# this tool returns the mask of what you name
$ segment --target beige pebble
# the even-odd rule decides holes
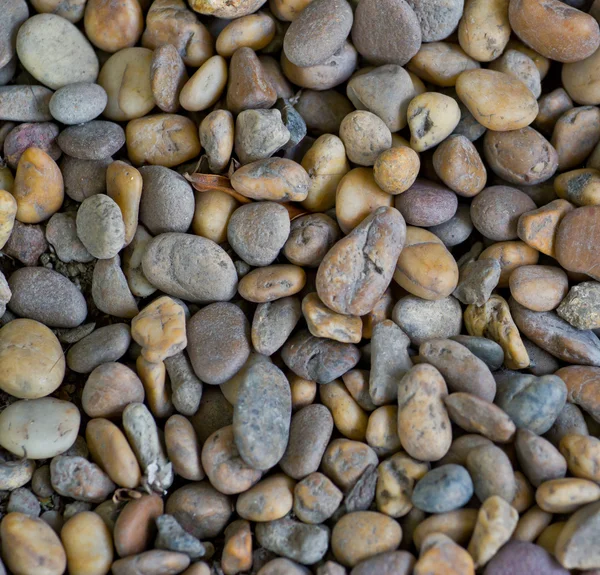
[[[183,108],[189,111],[200,111],[208,109],[218,101],[224,91],[228,78],[227,63],[223,57],[219,55],[215,55],[207,60],[193,75],[186,83],[183,87],[180,94],[180,103]]]
[[[436,146],[452,133],[460,120],[461,115],[459,106],[454,98],[435,92],[426,92],[415,97],[408,106],[407,115],[411,136],[410,144],[412,149],[418,152],[422,152]]]
[[[129,245],[133,239],[138,225],[138,214],[142,191],[142,176],[138,170],[122,161],[114,161],[107,168],[106,176],[107,186],[107,195],[112,198],[119,207],[121,211],[125,228],[125,241],[124,246]]]

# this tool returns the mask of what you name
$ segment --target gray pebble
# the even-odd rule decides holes
[[[203,544],[197,538],[186,532],[172,515],[165,514],[156,518],[156,525],[158,530],[158,534],[155,541],[155,548],[184,553],[192,559],[198,559],[206,555],[206,550]]]
[[[96,326],[96,322],[92,322],[84,324],[72,329],[63,329],[55,330],[55,334],[61,343],[68,344],[74,344],[76,343],[93,332]]]
[[[556,310],[558,315],[577,329],[596,329],[600,328],[600,283],[593,281],[586,281],[572,287],[567,295]]]
[[[49,110],[49,102],[53,93],[51,90],[42,86],[15,85],[0,87],[0,120],[9,120],[17,122],[38,122],[51,121],[53,118]]]
[[[333,431],[333,418],[328,408],[319,404],[312,404],[301,409],[292,416],[287,448],[284,455],[278,464],[287,476],[299,480],[318,470],[320,463]]]
[[[281,113],[278,109],[250,109],[243,111],[237,116],[235,130],[235,151],[241,163],[246,164],[263,159],[269,158],[276,152],[288,143],[290,137],[290,133],[282,120]]]
[[[258,305],[253,316],[251,336],[254,349],[261,354],[270,356],[282,347],[302,316],[301,303],[297,297],[291,296],[270,302],[266,302]]]
[[[409,337],[391,320],[384,320],[374,326],[371,339],[371,366],[369,382],[369,393],[374,405],[383,405],[396,402],[398,393],[398,382],[413,365],[408,352],[410,341]]]
[[[54,248],[57,256],[63,263],[77,262],[84,263],[91,262],[94,258],[85,247],[77,235],[76,220],[76,212],[58,212],[53,215],[48,222],[46,228],[46,239]]]
[[[29,15],[29,10],[25,0],[4,0],[2,6],[2,18],[0,22],[0,67],[4,66],[14,58],[17,33],[20,27],[27,19]]]
[[[328,561],[321,565],[317,568],[316,575],[347,575],[346,569],[341,565],[333,561]]]
[[[63,514],[63,518],[65,522],[72,517],[82,512],[91,511],[92,505],[89,503],[81,501],[77,501],[70,503],[66,504],[64,510]]]
[[[98,465],[80,456],[73,456],[61,455],[53,458],[50,465],[51,483],[55,491],[61,495],[80,501],[98,503],[104,502],[117,487]]]
[[[474,490],[473,483],[469,474],[464,467],[454,464],[447,464],[436,468],[430,471],[418,481],[413,491],[412,502],[415,507],[428,513],[444,513],[463,507],[472,497]]]
[[[57,121],[67,125],[72,125],[84,123],[93,120],[103,112],[106,106],[108,100],[106,92],[100,85],[92,83],[76,83],[69,84],[57,90],[51,99],[49,104],[50,112]]]
[[[31,489],[38,497],[45,498],[49,497],[55,492],[51,484],[50,473],[50,465],[43,465],[35,470],[32,478]]]
[[[11,492],[6,509],[6,513],[17,512],[35,517],[39,516],[41,509],[40,503],[36,496],[27,488],[18,488]]]
[[[193,191],[189,183],[179,174],[173,170],[162,166],[145,166],[139,169],[143,179],[143,185],[139,215],[139,221],[154,235],[170,232],[186,232],[190,226],[193,218],[195,204]]]
[[[125,143],[125,132],[119,125],[113,122],[98,120],[94,120],[83,124],[69,127],[62,131],[58,138],[58,143],[65,154],[84,160],[99,160],[107,158],[115,154]]]
[[[536,544],[530,542],[515,540],[511,540],[499,550],[485,568],[484,575],[535,575],[539,574],[548,575],[569,575],[569,570],[563,568],[546,549]],[[590,571],[588,575],[593,575],[595,571]]]
[[[68,155],[63,155],[60,166],[64,181],[65,192],[69,197],[77,202],[81,202],[85,199],[94,195],[104,193],[106,189],[106,169],[112,161],[111,157],[106,158],[99,160],[84,160],[72,157]]]
[[[262,362],[252,365],[246,372],[239,387],[237,403],[234,405],[233,428],[235,443],[242,459],[254,469],[266,470],[277,464],[283,456],[288,443],[291,418],[291,390],[287,379],[281,370],[271,363]]]
[[[9,285],[3,273],[0,270],[0,317],[4,315],[6,311],[6,306],[12,297],[12,293],[10,289]]]
[[[275,106],[281,113],[281,118],[290,135],[288,142],[284,145],[284,149],[288,150],[303,142],[307,132],[307,127],[305,121],[299,113],[289,101],[285,99],[278,99]]]
[[[15,271],[10,277],[8,282],[13,295],[9,304],[10,309],[19,316],[36,320],[51,327],[70,328],[80,325],[85,319],[87,315],[87,305],[84,297],[74,284],[62,275],[55,271],[41,267],[26,267]]]
[[[326,254],[340,237],[341,233],[336,221],[324,213],[314,213],[296,218],[291,223],[289,236],[283,248],[283,253],[288,260],[295,265],[309,267],[318,267]]]
[[[525,337],[521,337],[530,360],[530,365],[526,368],[529,372],[537,376],[548,375],[552,374],[560,368],[560,364],[556,358],[546,351],[542,349]]]
[[[515,448],[518,461],[521,469],[533,486],[537,488],[546,481],[565,477],[567,470],[567,463],[565,459],[558,449],[548,440],[524,429],[519,429],[516,435]]]
[[[421,29],[423,42],[432,42],[442,40],[451,35],[456,29],[463,12],[464,0],[406,0],[408,4],[412,7],[419,21]]]
[[[469,205],[463,204],[459,204],[455,215],[447,221],[441,224],[428,228],[428,230],[436,235],[444,244],[448,248],[460,244],[468,239],[473,230],[473,225],[470,216],[470,209]]]
[[[10,168],[16,170],[19,161],[24,151],[30,147],[35,147],[40,149],[47,153],[53,160],[57,161],[60,157],[62,153],[56,141],[59,132],[59,128],[57,124],[50,122],[37,122],[35,123],[26,123],[20,124],[12,129],[6,136],[3,147],[4,153],[4,159]]]
[[[553,375],[538,376],[522,374],[515,374],[497,381],[497,394],[494,402],[508,414],[518,428],[525,428],[539,435],[543,434],[549,430],[564,406],[567,398],[567,387],[560,377]]]
[[[485,259],[469,262],[460,269],[460,275],[458,284],[452,295],[466,305],[473,304],[479,306],[484,305],[490,297],[492,292],[498,284],[501,272],[501,267],[499,261],[495,259]]]
[[[289,236],[290,232],[290,219],[287,210],[281,205],[275,202],[253,202],[240,207],[233,212],[227,227],[227,238],[230,245],[237,254],[251,266],[267,266],[274,262]]]
[[[17,68],[18,58],[13,57],[9,62],[0,68],[0,86],[4,86],[10,82],[13,78],[15,74]]]
[[[110,259],[117,255],[125,243],[125,228],[121,210],[114,200],[105,194],[98,194],[85,199],[79,207],[76,218],[77,235],[91,255],[100,259]]]
[[[250,330],[248,321],[243,312],[235,304],[227,302],[217,302],[203,308],[192,317],[187,326],[188,351],[195,373],[202,381],[212,385],[217,385],[223,383],[232,377],[242,368],[250,353]]]
[[[372,464],[367,467],[360,477],[347,494],[344,500],[344,512],[349,513],[368,510],[373,502],[376,492],[376,488],[378,477],[377,467]]]
[[[306,123],[308,131],[312,134],[316,135],[327,134],[338,134],[341,122],[345,116],[354,110],[353,105],[347,97],[335,90],[326,90],[322,91],[310,90],[303,90],[295,107]]]
[[[416,561],[414,556],[409,551],[392,551],[379,554],[375,556],[362,561],[352,569],[351,575],[372,575],[376,573],[379,575],[407,575],[413,572],[413,567]]]
[[[311,565],[321,560],[327,551],[329,539],[329,529],[322,525],[308,525],[292,519],[285,518],[273,521],[256,524],[256,538],[261,546],[281,556],[305,565]]]
[[[120,318],[131,319],[139,312],[135,299],[131,293],[125,276],[120,266],[120,259],[118,255],[112,258],[99,260],[95,263],[92,279],[92,297],[95,304],[98,309],[103,312]]]
[[[67,352],[67,364],[70,369],[78,373],[89,373],[103,363],[115,362],[127,352],[131,339],[130,329],[128,325],[121,323],[100,328],[78,342]]]
[[[499,447],[491,443],[474,447],[467,455],[466,466],[473,482],[475,494],[481,502],[495,495],[501,497],[510,504],[516,495],[516,482],[511,462],[505,452]]]
[[[326,384],[341,376],[356,366],[360,358],[360,351],[355,345],[312,336],[307,330],[302,330],[290,338],[283,347],[281,357],[286,366],[301,378],[315,381],[320,384]]]
[[[16,220],[10,238],[2,250],[5,254],[18,260],[26,266],[36,266],[41,255],[48,250],[48,245],[42,227],[37,225],[24,224]]]
[[[47,523],[59,536],[61,531],[64,524],[64,520],[62,515],[57,511],[53,510],[43,512],[40,517],[45,523]]]
[[[418,346],[430,339],[445,339],[460,334],[462,322],[462,310],[459,301],[451,296],[438,300],[433,301],[425,300],[416,296],[411,295],[401,298],[396,304],[392,313],[392,319],[408,336],[413,344]]]
[[[150,283],[168,295],[178,297],[190,303],[208,303],[216,301],[229,301],[237,292],[237,274],[231,259],[224,250],[211,240],[190,234],[166,233],[151,239],[142,260],[143,272]]]
[[[353,13],[350,4],[345,0],[316,0],[306,6],[288,28],[284,38],[283,49],[288,60],[297,66],[302,67],[314,66],[323,62],[340,49],[351,31],[353,20]]]
[[[589,433],[585,418],[581,410],[577,405],[566,402],[552,426],[544,436],[556,446],[558,446],[562,438],[568,435],[582,435],[587,436]]]
[[[189,418],[198,436],[199,441],[203,444],[215,431],[233,424],[233,406],[226,399],[218,386],[207,386],[203,392],[199,406],[194,414]]]
[[[171,390],[171,400],[175,409],[180,413],[184,415],[191,416],[197,412],[203,395],[203,386],[201,381],[196,377],[191,364],[186,354],[182,351],[164,360],[170,382]]]
[[[504,353],[501,346],[495,342],[486,338],[474,336],[462,335],[456,335],[449,338],[466,347],[472,353],[487,364],[491,371],[495,371],[501,368],[504,361]]]

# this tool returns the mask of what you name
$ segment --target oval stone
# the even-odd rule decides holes
[[[153,238],[148,245],[142,261],[143,272],[150,283],[167,294],[194,303],[210,303],[216,301],[228,301],[235,295],[237,288],[237,275],[233,262],[227,253],[214,242],[203,237],[179,233],[166,233]]]
[[[61,274],[53,270],[41,267],[24,267],[14,272],[10,277],[8,283],[13,295],[9,303],[9,308],[19,316],[36,320],[50,327],[65,328],[73,328],[79,326],[87,317],[87,305],[84,297],[74,284]]]
[[[429,513],[445,513],[463,507],[471,499],[474,489],[472,480],[467,470],[462,466],[454,464],[446,464],[430,471],[417,483],[413,491],[412,502],[415,507]]]
[[[235,443],[242,458],[247,464],[256,469],[266,470],[277,464],[283,456],[288,443],[291,417],[291,393],[289,384],[283,372],[273,364],[262,362],[253,365],[248,369],[240,385],[237,402],[234,407],[233,426]]]
[[[57,140],[60,147],[69,156],[84,160],[100,160],[111,157],[125,144],[125,132],[119,125],[113,122],[97,120],[69,127],[62,131]]]
[[[127,324],[120,323],[112,325],[101,327],[79,341],[70,348],[67,354],[67,364],[70,369],[78,373],[89,373],[102,364],[111,362],[115,362],[125,354],[131,342],[130,328]]]
[[[80,412],[73,403],[48,397],[38,399],[17,401],[5,409],[0,415],[0,445],[16,455],[30,459],[46,459],[61,454],[71,447],[76,440],[80,422]]]
[[[100,115],[105,109],[107,102],[107,95],[104,89],[97,84],[81,82],[67,85],[57,90],[50,100],[49,106],[50,112],[55,119],[60,122],[67,125],[73,125],[91,121]]]

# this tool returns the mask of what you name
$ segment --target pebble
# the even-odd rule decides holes
[[[432,2],[424,2],[417,0],[407,0],[407,2],[415,12],[421,28],[423,42],[433,42],[445,39],[455,31],[462,15],[464,5],[461,0],[436,0]]]
[[[573,286],[562,300],[556,311],[559,316],[574,327],[581,330],[597,329],[600,328],[599,303],[600,305],[600,284],[596,282],[583,282]]]
[[[108,166],[112,161],[112,158],[105,158],[101,160],[83,160],[66,155],[63,155],[60,165],[64,180],[65,193],[72,199],[78,202],[81,202],[92,195],[104,193],[106,189],[106,170]]]
[[[14,85],[16,86],[0,86],[0,116],[4,120],[8,120],[16,122],[42,122],[49,121],[53,119],[49,109],[49,102],[53,94],[51,90],[42,86]]]
[[[418,508],[430,513],[445,513],[462,507],[469,501],[473,494],[473,483],[466,469],[460,465],[452,464],[447,464],[434,469],[426,474],[417,482],[412,495],[412,503]]]
[[[41,226],[24,224],[16,220],[11,234],[2,251],[9,256],[15,258],[26,266],[36,266],[41,255],[48,250],[48,245]]]
[[[368,575],[373,572],[383,573],[381,575],[391,575],[395,573],[398,575],[409,575],[412,571],[415,561],[414,555],[407,551],[392,551],[382,553],[362,561],[353,568],[352,575]]]
[[[47,459],[64,452],[73,444],[77,436],[80,420],[80,413],[76,406],[69,402],[47,397],[37,399],[17,401],[6,408],[0,415],[0,428],[1,434],[0,445],[15,455],[32,459]]]
[[[88,122],[69,127],[62,131],[57,140],[60,147],[69,156],[84,160],[101,160],[112,156],[125,144],[125,134],[122,128],[116,123],[98,120]]]
[[[131,341],[130,327],[125,324],[120,323],[99,328],[73,345],[67,353],[67,364],[70,369],[79,373],[89,373],[104,363],[109,363],[117,361],[126,353]]]
[[[250,521],[261,522],[272,521],[283,518],[291,511],[293,504],[293,498],[295,482],[284,474],[275,474],[263,480],[238,497],[236,504],[236,511],[243,518]]]
[[[16,50],[20,61],[30,74],[43,84],[55,90],[69,84],[80,82],[94,82],[98,75],[99,68],[98,59],[94,52],[92,47],[83,34],[70,21],[53,14],[36,14],[30,18],[20,28],[18,33]]]
[[[59,159],[62,153],[56,142],[56,139],[59,133],[59,128],[56,124],[49,122],[41,123],[26,123],[18,125],[8,133],[4,142],[4,159],[10,168],[16,169],[21,156],[27,148],[32,147],[41,149],[45,152],[55,161]]]
[[[51,496],[54,492],[54,490],[51,484],[50,469],[50,465],[43,465],[35,470],[31,479],[31,488],[33,492],[36,495],[41,498],[46,498]]]
[[[163,500],[157,495],[144,495],[128,502],[120,513],[115,523],[113,536],[116,551],[122,557],[138,554],[146,550],[152,543],[157,532],[156,519],[162,515],[164,508]]]
[[[242,165],[270,157],[290,141],[290,132],[282,121],[281,112],[275,108],[270,110],[244,110],[237,116],[235,130],[235,151]]]
[[[91,255],[100,259],[109,259],[115,257],[123,246],[125,238],[125,229],[122,214],[117,204],[109,196],[98,194],[85,199],[78,210],[76,219],[77,235]]]
[[[498,496],[502,498],[507,502],[512,502],[516,494],[516,483],[511,463],[508,457],[500,447],[491,444],[477,446],[469,452],[466,459],[466,467],[473,481],[475,495],[482,501],[486,501],[489,497]]]
[[[314,472],[307,476],[297,483],[294,492],[294,500],[293,507],[294,513],[302,522],[310,524],[319,524],[330,518],[336,511],[339,507],[343,499],[343,494],[328,477],[318,472]]]
[[[280,349],[286,341],[302,316],[301,303],[296,297],[291,296],[278,299],[274,301],[258,304],[252,320],[251,333],[252,345],[257,352],[266,356],[270,356]]]
[[[93,273],[92,282],[92,297],[97,308],[104,312],[117,317],[128,319],[132,318],[137,315],[138,311],[137,304],[128,286],[126,278],[121,268],[119,255],[109,259],[101,259],[96,262]]]
[[[155,548],[184,553],[192,559],[197,559],[206,555],[206,550],[203,544],[197,539],[184,530],[173,516],[165,514],[159,516],[155,519],[158,532],[155,542]]]
[[[537,571],[542,572],[548,575],[567,575],[568,571],[561,567],[555,559],[548,552],[538,545],[531,542],[517,541],[512,540],[499,550],[497,554],[487,565],[484,572],[485,575],[525,575]]]
[[[53,247],[59,259],[65,263],[75,262],[84,263],[88,263],[94,259],[77,236],[76,223],[76,212],[58,212],[51,217],[46,226],[46,239]]]
[[[69,84],[57,90],[50,100],[49,106],[50,112],[55,119],[63,124],[70,125],[85,123],[95,119],[104,111],[107,103],[107,95],[104,89],[96,83],[79,83]]]
[[[37,517],[40,515],[41,507],[38,498],[29,489],[23,488],[19,488],[11,491],[6,510],[7,513],[16,512],[22,513],[33,517]]]
[[[15,53],[15,46],[16,36],[19,28],[27,19],[29,15],[29,9],[25,2],[18,0],[12,0],[4,6],[5,10],[5,14],[0,31],[0,68],[7,66],[14,59]]]
[[[147,575],[176,575],[183,572],[187,568],[190,563],[189,557],[182,553],[154,549],[149,551],[123,558],[116,561],[112,564],[112,571],[113,575],[136,575],[141,572]]]
[[[2,556],[11,572],[16,573],[28,573],[39,572],[39,568],[42,564],[46,575],[61,575],[67,567],[67,558],[60,540],[50,526],[42,520],[21,513],[13,512],[4,516],[0,528],[0,532],[2,543]]]
[[[555,553],[557,558],[566,569],[590,569],[598,566],[598,551],[594,545],[594,534],[597,530],[600,517],[600,503],[596,502],[583,507],[571,516],[561,531],[556,543]]]
[[[50,465],[50,479],[52,488],[60,495],[80,501],[92,503],[103,503],[117,487],[111,480],[97,465],[80,456],[60,455],[53,458]]]
[[[71,328],[76,327],[85,321],[87,314],[87,306],[84,297],[74,284],[62,275],[55,271],[39,267],[26,267],[16,271],[9,277],[8,284],[13,294],[8,307],[19,316],[32,319],[49,326],[61,328]]]
[[[458,203],[456,194],[441,185],[419,178],[410,188],[396,197],[395,202],[396,209],[400,211],[407,224],[412,226],[429,227],[441,224],[453,217],[456,212]]]
[[[169,295],[194,303],[205,303],[228,300],[235,294],[237,287],[237,275],[231,259],[219,246],[210,240],[197,236],[180,233],[168,233],[158,235],[149,242],[143,257],[142,266],[144,274],[151,284]]]
[[[322,525],[308,525],[292,519],[285,518],[274,521],[266,522],[257,524],[255,532],[258,543],[263,547],[277,554],[305,565],[311,565],[321,560],[327,551],[329,539],[329,529]]]

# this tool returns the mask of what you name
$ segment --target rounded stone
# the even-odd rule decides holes
[[[237,254],[247,263],[252,266],[267,266],[274,262],[289,236],[290,230],[290,220],[287,210],[281,205],[274,202],[255,202],[241,206],[233,213],[228,223],[227,232],[228,242]]]
[[[542,573],[545,575],[568,575],[569,571],[563,568],[552,556],[547,550],[542,547],[531,542],[514,540],[509,542],[503,547],[499,551],[491,560],[485,568],[484,575],[530,575],[534,573]]]
[[[74,284],[61,274],[53,270],[40,267],[25,267],[14,272],[8,280],[8,284],[13,294],[9,304],[9,309],[19,316],[36,320],[50,327],[65,328],[74,328],[83,323],[87,315],[87,305],[84,297]]]
[[[406,0],[415,13],[419,22],[421,30],[423,42],[433,42],[445,39],[453,33],[456,29],[463,13],[464,4],[464,0]]]
[[[54,93],[49,104],[50,112],[55,119],[60,122],[67,125],[73,125],[88,122],[99,116],[105,109],[107,102],[107,95],[104,89],[97,84],[81,82],[81,83],[69,84],[61,88]]]
[[[61,150],[70,156],[83,160],[101,160],[113,156],[125,143],[125,132],[119,125],[113,122],[98,120],[93,120],[86,123],[69,127],[62,131],[57,140]]]
[[[458,202],[456,194],[444,186],[419,178],[410,188],[395,198],[395,206],[400,212],[408,225],[423,227],[435,226],[444,223],[454,216],[457,210]]]
[[[470,475],[464,467],[456,464],[447,464],[434,469],[427,473],[416,485],[413,491],[412,500],[414,506],[428,513],[444,513],[463,507],[472,497],[474,489]]]
[[[90,254],[99,259],[110,259],[116,256],[124,245],[125,239],[125,227],[121,210],[115,201],[106,195],[98,194],[85,199],[79,207],[76,218],[77,235]]]
[[[187,327],[188,351],[192,365],[196,374],[203,382],[214,385],[218,385],[228,380],[238,372],[247,360],[250,353],[250,329],[248,321],[240,308],[230,302],[219,302],[207,306],[195,314],[190,320]]]
[[[70,22],[64,18],[53,14],[36,14],[30,18],[20,27],[17,37],[16,49],[20,62],[33,77],[50,88],[56,90],[66,85],[81,82],[94,82],[98,76],[99,66],[98,59],[91,45],[83,34]]]
[[[106,170],[108,166],[112,161],[111,157],[100,160],[83,160],[66,155],[63,155],[60,165],[64,180],[65,193],[72,199],[77,202],[81,202],[86,198],[96,194],[100,194],[106,192]]]
[[[600,229],[597,225],[600,214],[600,206],[584,206],[571,211],[562,220],[559,225],[555,243],[556,248],[556,258],[563,268],[568,271],[584,273],[600,281],[600,253],[596,248],[600,241]]]
[[[95,503],[101,503],[107,499],[116,488],[111,479],[95,464],[80,456],[61,455],[53,458],[50,467],[50,476],[52,488],[60,495],[80,501]]]
[[[417,16],[408,3],[403,0],[361,0],[356,10],[352,33],[352,40],[359,53],[369,62],[376,65],[387,64],[396,64],[402,66],[408,62],[419,50],[421,43],[421,28]]]
[[[70,348],[67,354],[67,364],[70,369],[78,373],[89,373],[99,366],[105,363],[115,362],[125,354],[131,342],[131,335],[129,326],[121,323],[99,328],[85,337]]]
[[[247,370],[240,385],[236,404],[234,405],[233,428],[235,443],[242,459],[253,468],[260,470],[266,470],[277,464],[283,456],[288,444],[291,418],[291,391],[287,379],[281,370],[271,363],[261,362],[253,365]]]
[[[162,166],[143,166],[139,171],[143,179],[143,185],[139,211],[139,220],[148,230],[152,235],[156,235],[168,232],[186,232],[190,226],[194,212],[194,194],[190,185],[183,177],[173,170]]]
[[[94,258],[87,250],[77,235],[76,224],[76,212],[58,212],[51,217],[46,226],[46,239],[54,248],[57,256],[63,263],[69,263],[73,261],[84,263],[91,262]]]

